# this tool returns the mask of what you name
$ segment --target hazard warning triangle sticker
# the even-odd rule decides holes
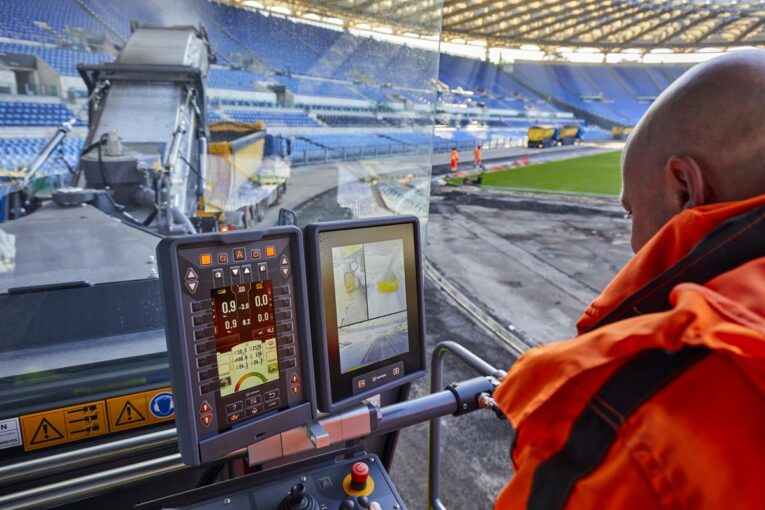
[[[30,443],[30,445],[35,445],[45,443],[45,442],[56,441],[64,438],[63,434],[53,426],[53,424],[45,418],[43,418],[36,430]]]
[[[117,419],[116,424],[118,426],[136,423],[143,421],[146,421],[146,419],[143,415],[130,401],[126,401]]]

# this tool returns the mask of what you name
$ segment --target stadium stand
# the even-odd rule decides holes
[[[50,126],[59,125],[63,122],[72,118],[73,112],[71,111],[62,104],[56,103],[44,103],[22,102],[13,101],[11,102],[0,102],[0,126]]]
[[[45,144],[48,140],[41,138],[25,139],[0,139],[0,170],[12,170],[27,165]],[[60,149],[46,164],[41,171],[41,175],[57,174],[66,172],[67,168],[62,159],[72,167],[76,164],[84,141],[79,138],[65,139]]]
[[[186,0],[180,10],[178,0],[132,0],[124,3],[105,0],[60,0],[52,10],[47,0],[6,0],[0,27],[0,59],[13,62],[14,55],[31,55],[66,79],[60,90],[24,89],[17,93],[83,97],[84,89],[72,90],[77,64],[112,61],[113,43],[119,47],[129,35],[131,20],[155,24],[198,24],[202,19],[218,62],[209,72],[210,120],[264,121],[268,129],[287,129],[295,139],[293,150],[308,159],[329,159],[356,154],[407,151],[426,143],[414,127],[432,124],[430,109],[435,101],[440,126],[451,128],[433,140],[434,151],[449,151],[451,143],[466,147],[476,143],[524,136],[528,126],[538,123],[559,124],[588,121],[585,138],[606,139],[612,125],[629,126],[635,123],[655,97],[685,70],[683,66],[610,65],[520,61],[504,66],[447,54],[440,54],[439,93],[434,95],[430,78],[437,72],[434,54],[420,49],[352,35],[347,32],[302,23],[209,0]],[[0,127],[11,128],[54,126],[72,116],[65,103],[31,103],[21,99],[0,103]],[[302,109],[283,109],[278,99],[273,85],[283,85]],[[332,134],[334,128],[357,128],[364,132],[352,136]],[[322,131],[301,138],[293,133],[299,127]],[[390,113],[402,108],[415,108],[414,116]],[[16,143],[6,146],[6,152],[22,148]]]
[[[323,125],[315,119],[303,112],[297,112],[278,110],[250,110],[233,109],[229,110],[224,110],[225,114],[235,120],[245,122],[254,122],[261,121],[265,123],[267,127],[319,127]]]

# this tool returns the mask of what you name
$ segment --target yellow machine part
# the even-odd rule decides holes
[[[392,280],[381,280],[377,282],[377,287],[379,292],[389,294],[394,293],[398,290],[399,286],[399,282],[396,278]]]
[[[567,125],[560,128],[559,136],[561,139],[566,138],[572,138],[576,137],[579,131],[579,127],[575,125]]]
[[[529,141],[535,142],[539,142],[550,139],[554,136],[555,132],[555,128],[551,126],[531,126],[528,130],[528,137]]]

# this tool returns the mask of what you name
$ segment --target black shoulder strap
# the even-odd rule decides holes
[[[709,349],[689,346],[674,352],[657,349],[643,351],[618,369],[590,401],[574,423],[566,443],[562,449],[541,464],[536,471],[527,505],[529,510],[555,510],[563,508],[576,483],[598,467],[615,441],[618,428],[637,408],[685,370],[709,354]]]

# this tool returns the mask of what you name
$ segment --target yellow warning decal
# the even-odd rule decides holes
[[[97,401],[45,412],[22,416],[20,419],[21,423],[24,450],[29,451],[87,438],[103,435],[109,432],[106,419],[106,410],[104,401]]]
[[[144,392],[52,410],[21,416],[20,419],[24,451],[30,451],[88,438],[173,420],[175,415],[171,388],[162,388]]]
[[[174,406],[170,387],[114,398],[106,400],[109,418],[109,427],[112,432],[127,430],[174,419]]]

